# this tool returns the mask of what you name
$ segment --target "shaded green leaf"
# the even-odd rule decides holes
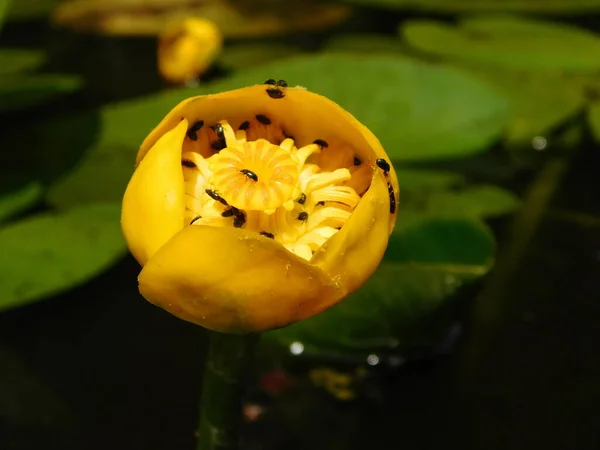
[[[520,199],[507,190],[491,185],[480,185],[456,191],[433,191],[419,190],[413,191],[409,190],[402,193],[402,209],[429,214],[442,215],[470,216],[480,218],[484,218],[508,214],[514,212],[521,204]]]
[[[417,168],[406,168],[402,167],[396,170],[400,185],[401,190],[407,189],[410,190],[442,190],[461,185],[465,183],[465,179],[461,174],[457,173],[438,170],[423,169]]]
[[[76,170],[53,187],[49,197],[53,203],[61,206],[95,200],[116,200],[120,198],[131,175],[137,149],[144,138],[177,103],[189,96],[218,92],[259,83],[268,78],[285,79],[293,85],[300,84],[337,102],[360,119],[377,135],[392,158],[404,160],[428,160],[434,158],[457,158],[483,151],[500,133],[508,114],[507,102],[504,97],[473,77],[451,68],[435,66],[404,58],[339,55],[326,55],[317,57],[298,57],[249,69],[220,82],[194,89],[179,89],[137,100],[111,105],[102,111],[104,130],[99,142],[88,154],[87,159]]]
[[[80,88],[82,83],[78,77],[63,75],[36,75],[24,78],[20,77],[5,77],[0,79],[0,112],[4,112],[14,110],[21,109],[49,101],[59,96],[73,92]]]
[[[44,52],[39,51],[12,49],[2,49],[0,52],[0,76],[10,75],[33,70],[35,69],[44,63],[46,58]]]
[[[584,107],[586,100],[583,80],[555,72],[545,71],[524,71],[469,69],[464,68],[476,76],[500,89],[510,99],[512,114],[511,119],[505,131],[505,140],[508,145],[520,145],[527,144],[530,149],[533,137],[546,135],[551,131],[578,113]]]
[[[37,19],[37,18],[49,16],[63,0],[19,0],[13,1],[8,13],[8,20],[15,20],[20,21]]]
[[[461,20],[457,27],[430,20],[411,20],[404,23],[401,29],[404,39],[413,47],[423,52],[458,61],[498,68],[563,70],[580,73],[587,72],[594,72],[600,69],[600,37],[593,33],[570,25],[540,20],[498,15],[474,17]]]
[[[397,55],[403,52],[405,49],[402,43],[399,39],[385,35],[361,33],[362,34],[337,34],[333,36],[326,42],[323,50],[330,52],[368,53],[380,53],[392,55]]]
[[[600,11],[600,5],[597,0],[477,0],[359,0],[344,0],[348,3],[360,4],[372,7],[378,6],[383,8],[396,9],[425,10],[432,13],[477,12],[519,12],[553,14],[573,14]]]
[[[13,216],[25,210],[40,200],[43,194],[43,188],[41,184],[37,182],[32,182],[30,184],[8,192],[3,192],[0,196],[0,222],[3,222]]]
[[[371,279],[358,291],[336,306],[318,315],[283,329],[267,333],[264,338],[266,343],[285,349],[295,342],[301,342],[308,353],[332,355],[381,351],[402,351],[421,350],[433,344],[448,326],[451,313],[445,310],[461,287],[476,280],[487,272],[491,266],[494,250],[494,240],[488,229],[476,220],[453,218],[432,218],[407,212],[401,217],[397,228],[391,237],[384,261]]]
[[[596,142],[600,142],[600,102],[592,102],[588,108],[587,115],[587,119],[588,125],[591,131],[592,135],[596,141]]]
[[[255,44],[247,44],[229,45],[224,48],[223,52],[219,57],[218,62],[229,69],[239,70],[245,68],[280,60],[303,53],[302,49],[295,46],[277,43],[257,43]]]
[[[0,310],[21,306],[44,298],[80,284],[101,273],[125,254],[126,249],[120,227],[120,204],[92,204],[64,213],[50,213],[33,216],[0,229],[0,246],[7,256],[0,261]]]
[[[11,3],[11,0],[0,0],[0,29],[1,29]]]

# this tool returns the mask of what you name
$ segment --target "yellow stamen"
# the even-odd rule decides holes
[[[319,145],[312,143],[297,149],[293,138],[283,138],[283,132],[276,124],[266,125],[253,120],[248,131],[242,130],[234,131],[227,121],[219,121],[226,147],[207,157],[211,153],[205,148],[197,149],[185,144],[182,156],[184,177],[186,188],[186,224],[213,226],[233,226],[268,235],[299,257],[309,260],[316,251],[343,226],[360,200],[360,195],[354,190],[356,169],[343,167],[330,171],[324,170],[317,162],[327,162],[327,153],[331,148],[322,149]],[[371,169],[365,164],[361,169],[359,185],[364,185],[367,174]],[[211,141],[204,140],[205,147],[210,147]],[[343,152],[348,153],[348,143]]]

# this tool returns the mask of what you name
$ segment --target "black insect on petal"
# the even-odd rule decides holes
[[[283,91],[279,89],[275,88],[267,88],[266,91],[269,96],[270,97],[274,99],[280,99],[285,97],[285,95]]]
[[[187,137],[191,139],[192,141],[196,141],[198,139],[197,132],[199,130],[203,127],[205,121],[201,120],[196,122],[195,122],[186,133]]]
[[[307,198],[305,193],[301,193],[301,194],[297,200],[296,201],[300,204],[302,205],[305,204]]]
[[[250,122],[248,121],[244,121],[239,127],[238,129],[241,130],[247,130],[250,126]]]
[[[214,200],[226,206],[228,206],[228,204],[226,200],[219,196],[219,195],[216,191],[209,189],[205,189],[205,192]]]
[[[240,214],[238,209],[234,207],[230,207],[230,208],[223,211],[221,215],[226,218],[229,217]]]
[[[383,173],[386,174],[390,171],[391,168],[390,165],[385,159],[379,158],[376,161],[376,165],[385,172]]]
[[[268,79],[262,84],[271,85],[276,85],[276,81],[273,79]]]
[[[271,120],[266,116],[261,114],[257,114],[256,117],[257,121],[264,125],[269,125],[271,124]]]
[[[316,139],[313,143],[318,145],[322,148],[326,148],[328,147],[328,143],[325,141],[321,139]]]
[[[307,212],[302,212],[297,216],[297,220],[304,221],[306,221],[307,220],[309,215],[308,214]]]
[[[276,83],[277,86],[284,87],[288,87],[288,83],[284,80],[278,80]]]
[[[246,221],[246,217],[244,213],[240,211],[238,211],[238,212],[235,216],[234,220],[233,225],[235,228],[240,228],[244,225]]]
[[[254,172],[248,169],[241,169],[240,172],[247,176],[247,177],[253,181],[257,182],[258,180],[258,175]]]
[[[387,186],[388,186],[389,199],[390,203],[390,214],[394,214],[396,210],[396,198],[394,190],[392,184],[388,182]]]
[[[220,140],[224,140],[225,138],[224,131],[222,125],[219,123],[218,123],[211,127],[215,132],[217,136]]]
[[[219,151],[227,147],[226,141],[223,139],[219,139],[211,143],[211,148],[217,151]]]
[[[358,165],[362,164],[362,160],[357,157],[354,157],[354,158],[353,162],[354,166],[358,166]]]
[[[198,220],[202,218],[203,217],[199,215],[195,217],[191,220],[190,225],[191,225],[197,221]]]
[[[195,163],[192,161],[186,160],[182,160],[182,166],[190,168],[195,168],[197,167]]]
[[[259,234],[265,237],[267,237],[273,239],[274,239],[274,235],[271,233],[265,231],[261,231]]]

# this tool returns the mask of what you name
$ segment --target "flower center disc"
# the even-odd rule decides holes
[[[274,210],[293,198],[294,192],[298,182],[298,164],[289,151],[264,139],[259,139],[255,141],[235,144],[222,150],[211,158],[210,169],[213,174],[211,181],[215,189],[230,205],[240,209],[251,211],[259,211]]]

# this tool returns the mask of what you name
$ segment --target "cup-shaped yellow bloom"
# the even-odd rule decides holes
[[[282,81],[268,80],[265,84],[185,100],[175,107],[142,143],[137,158],[137,166],[123,199],[122,228],[129,248],[143,268],[139,277],[139,290],[147,300],[180,318],[219,332],[244,333],[280,328],[318,313],[344,299],[368,279],[380,263],[395,223],[399,193],[395,171],[377,138],[349,113],[328,99],[299,87],[292,88]]]
[[[169,24],[166,28],[161,31],[159,38],[157,59],[159,72],[165,80],[175,83],[184,83],[201,75],[212,65],[220,53],[223,45],[223,38],[217,26],[211,21],[200,18],[186,18]]]

